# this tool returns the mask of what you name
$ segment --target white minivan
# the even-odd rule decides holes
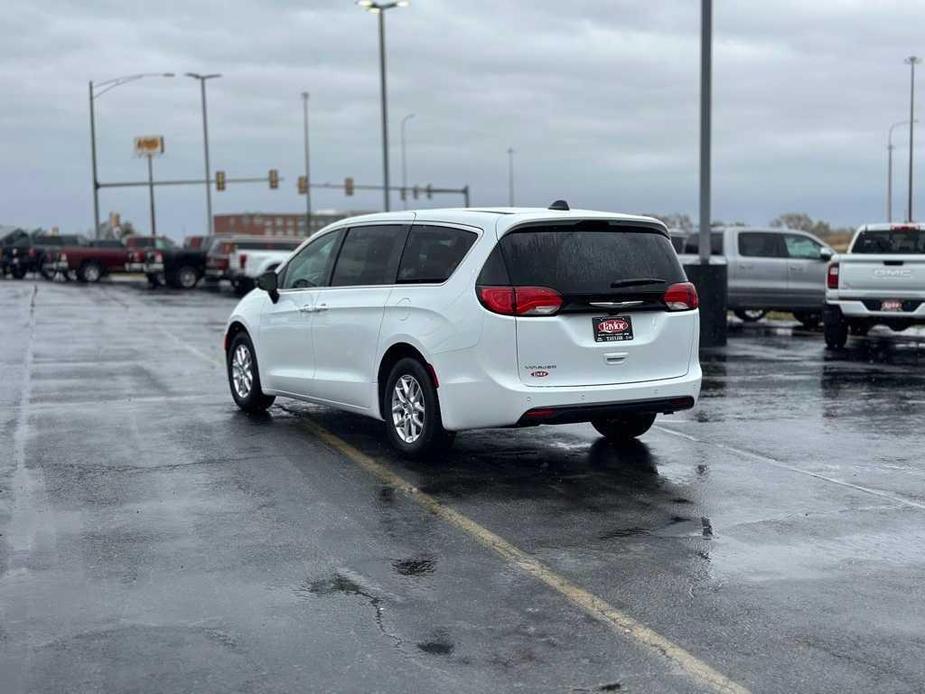
[[[260,276],[257,288],[242,299],[228,321],[225,339],[228,378],[234,401],[247,412],[265,411],[278,395],[318,403],[384,420],[390,441],[403,455],[419,456],[451,443],[455,432],[466,429],[588,422],[614,442],[627,441],[648,431],[657,415],[692,408],[700,391],[698,298],[677,258],[664,224],[652,218],[569,209],[563,200],[546,209],[513,208],[424,210],[375,214],[340,220],[306,240],[278,269]]]

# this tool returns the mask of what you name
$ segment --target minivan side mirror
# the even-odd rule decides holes
[[[827,262],[833,258],[834,254],[832,249],[824,247],[820,249],[819,254],[820,260]]]
[[[279,300],[278,286],[278,276],[275,270],[270,270],[262,274],[257,278],[256,285],[258,288],[268,293],[274,304]]]

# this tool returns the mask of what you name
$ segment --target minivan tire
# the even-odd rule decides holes
[[[733,312],[735,316],[744,322],[757,322],[766,316],[768,312],[767,310],[755,309],[738,309]]]
[[[226,366],[229,385],[233,399],[240,409],[251,414],[256,414],[264,412],[274,403],[276,397],[264,394],[262,390],[255,350],[249,335],[245,332],[240,332],[234,337],[226,355]],[[245,389],[241,381],[236,381],[236,376],[240,378],[246,374],[250,375],[249,383]]]
[[[591,424],[596,430],[610,441],[618,443],[630,441],[644,434],[652,427],[657,415],[653,413],[641,413],[639,414],[630,414],[613,418],[591,420]]]
[[[449,447],[456,434],[446,431],[443,427],[437,391],[430,373],[419,360],[409,357],[399,360],[391,369],[382,398],[382,412],[386,425],[387,436],[392,446],[404,457],[415,459],[434,454]],[[405,398],[404,403],[396,393],[399,387]],[[414,417],[422,404],[423,408],[420,418]],[[393,403],[396,408],[403,408],[393,412]]]

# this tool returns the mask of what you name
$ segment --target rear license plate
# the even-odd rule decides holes
[[[898,300],[883,300],[881,303],[881,311],[903,311],[902,301]]]
[[[633,333],[631,317],[627,316],[606,316],[604,317],[596,317],[592,319],[595,342],[616,342],[633,340]]]

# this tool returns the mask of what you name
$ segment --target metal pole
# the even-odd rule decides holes
[[[507,151],[509,159],[509,177],[509,207],[514,207],[514,165],[513,161],[514,149],[509,147]]]
[[[893,150],[894,148],[890,140],[888,147],[888,164],[887,187],[887,220],[890,224],[892,221],[892,170]]]
[[[306,184],[306,236],[310,236],[312,232],[311,227],[312,214],[311,207],[310,172],[309,126],[309,114],[308,112],[309,92],[302,92],[303,106],[304,151],[304,161]]]
[[[405,127],[408,120],[414,117],[415,114],[411,113],[406,115],[401,122],[401,157],[402,179],[402,197],[404,209],[407,209],[407,175],[406,152],[406,148]]]
[[[201,87],[202,113],[203,121],[204,144],[206,201],[207,205],[207,224],[206,228],[207,234],[211,236],[213,233],[213,221],[211,195],[211,186],[209,182],[211,177],[210,172],[209,140],[208,136],[207,117],[206,79],[200,79]]]
[[[385,13],[384,8],[377,13],[378,17],[380,58],[381,113],[382,123],[384,196],[384,210],[389,212],[390,208],[389,179],[388,135],[386,87],[385,29],[384,23]]]
[[[470,205],[470,197],[469,186],[468,184],[463,188],[464,202],[464,207],[468,208]]]
[[[94,212],[94,223],[93,238],[99,238],[100,231],[99,210],[99,195],[97,165],[95,122],[94,87],[93,81],[89,81],[89,104],[90,126],[91,145],[92,179],[93,204]]]
[[[709,264],[711,248],[710,226],[711,216],[711,110],[712,38],[712,0],[702,0],[701,51],[700,137],[700,182],[699,205],[699,258],[701,265]]]
[[[911,56],[905,60],[911,66],[910,83],[910,107],[909,130],[909,151],[908,184],[907,221],[912,223],[913,217],[913,165],[914,143],[914,126],[915,122],[914,113],[915,75],[915,67],[917,63],[921,62],[921,59],[915,56]]]
[[[148,154],[147,157],[148,179],[150,207],[151,235],[156,236],[155,202],[154,195],[152,155]]]

